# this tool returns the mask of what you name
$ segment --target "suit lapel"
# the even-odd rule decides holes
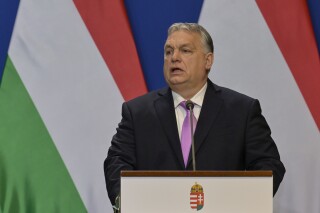
[[[165,133],[166,134],[171,146],[174,151],[181,166],[182,168],[186,167],[184,165],[179,136],[178,133],[176,118],[173,100],[172,95],[172,93],[170,89],[166,89],[168,90],[162,90],[157,94],[159,94],[159,98],[155,100],[154,105],[157,114]]]
[[[223,103],[223,100],[218,97],[219,92],[219,88],[214,85],[209,79],[208,82],[208,86],[205,94],[203,103],[198,121],[195,133],[195,153],[197,153],[203,143],[211,128],[217,116],[218,115]],[[192,161],[192,154],[190,150],[190,153],[188,163],[189,165]]]

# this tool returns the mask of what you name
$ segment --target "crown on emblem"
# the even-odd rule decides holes
[[[199,184],[196,182],[191,188],[191,193],[197,192],[201,192],[202,194],[203,190],[203,187]]]

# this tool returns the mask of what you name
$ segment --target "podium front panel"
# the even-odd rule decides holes
[[[273,209],[273,183],[272,176],[225,176],[203,177],[177,176],[171,177],[167,176],[149,177],[145,176],[139,177],[126,176],[121,178],[121,213],[140,213],[144,212],[161,213],[176,213],[180,212],[185,213],[191,212],[230,213],[272,213]]]

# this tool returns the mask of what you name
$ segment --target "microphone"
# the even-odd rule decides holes
[[[187,100],[186,103],[186,107],[190,112],[190,117],[191,131],[192,145],[191,143],[192,149],[192,157],[193,171],[196,171],[196,167],[195,154],[194,135],[193,120],[194,113],[193,115],[193,112],[194,104],[191,100]]]
[[[188,110],[193,110],[194,106],[194,104],[191,100],[187,100],[186,102],[186,106]]]

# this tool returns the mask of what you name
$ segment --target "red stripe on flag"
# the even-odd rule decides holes
[[[306,2],[305,0],[256,0],[257,3],[274,37],[291,71],[309,108],[318,127],[320,130],[320,66],[319,55],[317,50],[317,46]]]
[[[83,0],[73,0],[76,6],[103,58],[108,66],[113,77],[124,99],[129,100],[147,92],[147,90],[138,56],[128,20],[124,6],[123,1],[119,0],[115,1]]]

